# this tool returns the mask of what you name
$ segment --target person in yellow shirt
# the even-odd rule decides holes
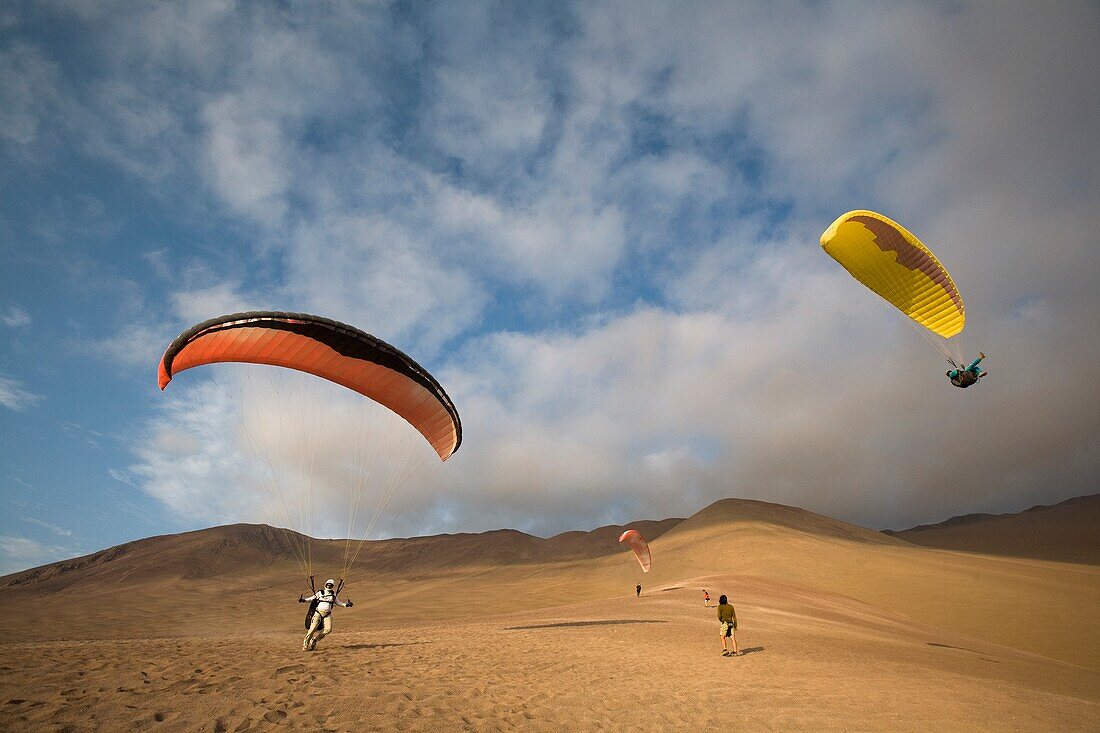
[[[720,630],[723,648],[722,656],[740,656],[736,638],[737,622],[735,609],[728,601],[726,595],[720,595],[717,613],[720,624]],[[732,639],[733,651],[728,650],[727,639]]]

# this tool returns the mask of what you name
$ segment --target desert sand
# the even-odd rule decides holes
[[[753,730],[1100,730],[1100,658],[1095,609],[1100,607],[1100,566],[930,548],[791,507],[728,499],[681,520],[632,524],[650,535],[655,567],[647,576],[614,544],[618,526],[542,540],[510,531],[367,543],[346,588],[356,607],[336,610],[334,631],[313,654],[300,651],[304,607],[294,602],[304,586],[280,531],[248,524],[151,539],[0,579],[0,729],[7,730],[453,730],[681,730],[725,726]],[[739,610],[741,657],[722,657],[715,612],[701,603],[704,586],[714,599],[726,592]],[[343,543],[314,542],[318,573],[335,564]],[[632,594],[636,581],[645,587],[641,599]]]

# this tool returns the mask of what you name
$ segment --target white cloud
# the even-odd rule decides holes
[[[34,517],[22,516],[22,521],[47,529],[60,536],[71,537],[75,534],[73,531]]]
[[[185,130],[186,120],[171,104],[171,100],[152,94],[134,84],[115,78],[92,85],[88,99],[81,104],[69,99],[69,113],[76,124],[82,124],[83,143],[89,152],[108,161],[135,177],[162,181],[176,172],[176,167],[190,156],[186,153],[191,146]]]
[[[539,286],[547,293],[552,301],[578,294],[587,302],[597,302],[609,290],[609,276],[623,252],[625,244],[623,214],[616,206],[596,204],[588,196],[562,190],[544,194],[530,207],[503,202],[493,197],[447,187],[441,190],[435,203],[441,224],[456,234],[472,238],[480,252],[471,254],[478,268],[503,280]]]
[[[149,369],[151,364],[155,366],[167,345],[176,334],[162,324],[151,321],[128,321],[112,334],[101,339],[87,342],[87,346],[91,352],[100,357],[129,368],[144,368]]]
[[[208,521],[262,521],[319,536],[347,536],[350,522],[354,532],[365,533],[373,515],[392,490],[398,492],[394,502],[404,511],[423,503],[430,496],[415,490],[439,461],[425,441],[400,418],[342,388],[305,375],[274,369],[225,369],[207,381],[197,379],[181,385],[164,402],[159,416],[150,427],[152,439],[136,449],[138,461],[123,474],[184,519]]]
[[[78,555],[80,551],[71,547],[45,544],[28,538],[10,535],[0,535],[0,574],[7,574],[65,559]]]
[[[142,254],[141,259],[147,263],[157,277],[166,280],[170,280],[173,274],[173,270],[169,262],[169,252],[168,248],[159,248]]]
[[[121,483],[129,485],[135,485],[134,480],[127,471],[110,467],[107,472],[112,479]]]
[[[31,320],[29,313],[24,309],[17,305],[12,305],[0,314],[0,319],[7,327],[15,328],[25,326],[30,324]]]
[[[41,50],[29,44],[17,42],[0,51],[0,136],[15,144],[27,145],[35,141],[50,111],[56,103],[56,65],[47,59]]]
[[[552,64],[560,52],[560,39],[545,25],[530,21],[531,16],[506,8],[458,3],[438,4],[426,9],[428,26],[434,40],[432,51],[436,64],[426,83],[426,108],[423,121],[427,134],[426,142],[444,154],[461,160],[471,171],[483,176],[512,175],[516,160],[536,153],[555,118],[555,82]]]
[[[174,313],[181,321],[189,325],[203,321],[215,316],[251,310],[261,309],[268,304],[251,301],[239,294],[237,284],[222,282],[201,289],[173,292],[170,297]]]
[[[1098,259],[1097,176],[1096,5],[937,7],[905,4],[868,13],[845,4],[705,3],[694,6],[628,3],[577,4],[560,27],[480,7],[433,6],[423,24],[341,9],[331,24],[286,22],[283,13],[240,14],[225,5],[163,6],[142,16],[116,52],[134,68],[181,69],[192,74],[165,115],[162,76],[98,88],[138,150],[177,136],[182,118],[201,131],[172,150],[191,161],[222,209],[256,233],[240,272],[189,278],[163,301],[173,326],[252,305],[313,311],[355,323],[433,361],[464,416],[467,443],[419,498],[398,497],[385,526],[395,532],[517,525],[545,532],[594,522],[685,513],[714,498],[737,495],[784,501],[870,523],[918,521],[976,509],[1001,510],[1090,490],[1097,467]],[[863,206],[884,209],[927,240],[951,269],[968,303],[970,345],[990,352],[990,378],[973,391],[951,390],[922,342],[821,252],[816,237],[837,214]],[[129,475],[179,514],[209,518],[254,518],[274,508],[224,487],[259,485],[260,465],[248,456],[230,391],[217,391],[198,409],[167,403]],[[104,347],[119,357],[153,363],[173,328],[132,325]],[[343,422],[325,428],[326,466],[351,449]],[[280,469],[294,477],[310,473],[302,458],[284,450]],[[278,407],[261,400],[252,419],[278,425]],[[316,434],[301,430],[271,443],[278,451]],[[334,492],[341,472],[325,470],[320,480]],[[335,527],[329,504],[321,510],[327,532]]]
[[[278,121],[251,116],[238,99],[224,98],[209,105],[204,112],[204,121],[207,128],[205,147],[206,163],[215,189],[232,209],[261,221],[278,223],[286,213],[285,197],[289,188],[292,172],[286,159],[289,147],[281,132]]]
[[[43,399],[41,395],[33,393],[24,388],[23,383],[5,374],[0,373],[0,404],[11,410],[19,412],[33,406]]]
[[[471,325],[485,302],[486,295],[462,268],[453,266],[445,251],[434,252],[432,234],[415,231],[389,216],[350,216],[334,214],[300,229],[294,234],[290,265],[295,274],[291,287],[292,301],[303,304],[302,309],[360,325],[378,336],[415,353],[434,353],[440,346]]]

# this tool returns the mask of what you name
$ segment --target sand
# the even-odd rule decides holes
[[[336,610],[334,633],[313,653],[301,652],[303,606],[294,602],[302,582],[264,530],[225,528],[148,541],[70,570],[9,577],[0,599],[0,730],[330,730],[678,730],[724,727],[746,730],[1100,730],[1100,663],[1094,626],[1100,582],[1096,566],[999,557],[917,547],[894,538],[789,507],[727,500],[669,527],[653,542],[654,572],[644,576],[616,547],[601,555],[607,529],[590,543],[579,534],[556,544],[501,532],[391,543],[371,551],[347,589],[356,607]],[[741,657],[722,658],[715,611],[702,605],[702,588],[729,594],[739,610]],[[646,592],[636,599],[631,589],[641,579]],[[40,619],[28,628],[27,609]]]
[[[315,653],[301,653],[297,628],[281,633],[6,644],[0,647],[0,728],[7,730],[264,730],[283,727],[323,731],[480,729],[485,730],[681,730],[727,726],[753,730],[1096,730],[1100,722],[1100,678],[1095,672],[921,626],[843,597],[813,597],[762,580],[707,577],[699,582],[739,589],[742,657],[722,658],[713,609],[704,609],[696,589],[682,589],[458,623],[387,624],[355,632],[340,627],[357,609],[339,612],[335,631]],[[22,672],[33,658],[33,674]]]

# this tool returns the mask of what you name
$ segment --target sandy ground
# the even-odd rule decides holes
[[[336,610],[335,631],[314,654],[301,652],[303,576],[270,529],[239,525],[152,539],[5,579],[0,596],[0,731],[235,731],[286,728],[318,731],[419,730],[678,730],[725,727],[743,730],[1100,731],[1100,565],[927,548],[798,509],[729,499],[675,523],[653,542],[654,570],[644,577],[607,528],[552,541],[506,532],[382,542],[365,549],[347,589],[356,607]],[[727,592],[738,609],[743,657],[722,658],[715,610],[702,608],[703,587],[715,598]],[[339,543],[315,542],[317,562],[337,566]],[[1063,555],[1079,543],[1054,525],[1043,534],[1066,540]],[[640,580],[646,589],[640,600],[631,591]]]
[[[754,577],[692,578],[691,587],[649,591],[640,599],[629,597],[452,623],[427,613],[422,622],[380,625],[353,632],[346,627],[353,614],[360,629],[368,622],[359,608],[337,611],[335,631],[314,654],[300,652],[300,630],[246,634],[248,608],[231,609],[223,635],[0,644],[0,729],[62,731],[108,730],[235,731],[289,728],[322,731],[405,730],[683,730],[724,726],[750,730],[1012,730],[1093,731],[1100,729],[1100,673],[928,627],[842,596],[825,594]],[[723,658],[713,609],[702,608],[700,583],[716,593],[736,589],[743,657]]]

